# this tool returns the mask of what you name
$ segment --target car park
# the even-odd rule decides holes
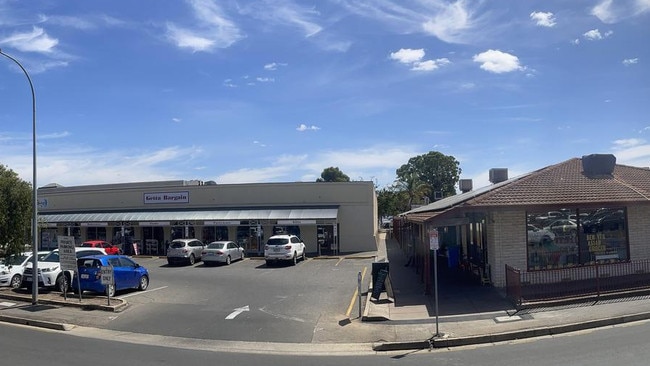
[[[74,276],[72,283],[72,290],[76,292],[92,291],[99,293],[106,293],[110,296],[114,296],[117,291],[128,289],[136,289],[142,291],[146,290],[149,285],[150,276],[148,270],[127,256],[121,255],[96,255],[92,256],[82,257],[77,260],[78,272],[78,276]],[[110,266],[113,270],[113,284],[105,285],[101,283],[101,268]]]
[[[306,256],[306,250],[305,245],[301,239],[295,235],[274,235],[268,239],[264,249],[264,254],[267,267],[277,262],[288,261],[294,265],[297,263],[298,259],[305,260]]]
[[[69,290],[72,276],[71,272],[64,273],[60,265],[58,248],[48,254],[41,260],[37,262],[38,270],[38,283],[39,287],[44,287],[58,290],[59,291]],[[77,258],[92,255],[106,255],[104,248],[95,248],[75,247],[75,254]],[[21,287],[28,288],[32,286],[33,266],[32,262],[27,262],[24,272]]]
[[[555,238],[555,234],[549,230],[540,228],[528,223],[527,227],[527,231],[528,243],[531,245],[541,245],[546,244],[552,242]]]
[[[243,260],[245,256],[243,247],[232,241],[216,241],[208,244],[202,252],[202,260],[206,266],[221,263],[228,265],[234,260]]]
[[[199,239],[175,239],[170,244],[167,250],[167,259],[169,266],[178,263],[184,263],[192,265],[196,262],[201,260],[203,250],[205,246]]]
[[[9,286],[13,288],[19,288],[21,284],[24,270],[27,263],[32,261],[33,256],[33,252],[25,252],[18,255],[12,255],[4,259],[0,263],[0,286]],[[49,251],[40,251],[37,254],[38,261],[49,253]]]
[[[122,254],[122,250],[117,246],[111,244],[105,241],[101,240],[89,240],[91,241],[87,241],[83,242],[80,246],[82,247],[97,248],[102,248],[107,252],[105,253],[111,255]]]

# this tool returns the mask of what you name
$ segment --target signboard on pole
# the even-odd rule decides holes
[[[76,271],[77,267],[74,237],[70,236],[59,236],[58,238],[59,260],[62,270]]]
[[[438,250],[439,248],[439,237],[438,230],[436,229],[432,229],[429,233],[429,238],[430,250]]]
[[[101,266],[100,268],[101,282],[102,285],[111,285],[113,284],[114,276],[113,267],[111,266]]]

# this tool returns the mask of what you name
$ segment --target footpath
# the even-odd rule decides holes
[[[416,267],[410,266],[407,257],[396,241],[380,232],[377,252],[356,254],[374,256],[376,262],[388,262],[390,282],[393,296],[383,291],[377,300],[370,296],[372,288],[366,293],[362,316],[343,319],[339,316],[324,317],[317,326],[311,343],[299,344],[262,343],[197,340],[168,340],[173,344],[191,347],[198,342],[204,344],[195,347],[214,347],[215,342],[223,343],[227,349],[270,353],[275,352],[315,354],[319,352],[357,354],[373,352],[429,349],[498,342],[545,336],[650,319],[650,295],[577,303],[563,306],[539,305],[533,308],[518,311],[496,288],[452,276],[439,276],[438,294],[425,294],[421,273],[417,273]],[[81,300],[71,293],[66,299],[58,292],[39,294],[38,305],[31,305],[31,293],[2,288],[0,294],[0,321],[43,327],[91,336],[95,333],[106,333],[110,330],[95,328],[86,328],[77,311],[64,316],[58,309],[74,307],[105,312],[119,312],[129,306],[126,300],[114,298],[108,305],[106,297],[85,296]],[[143,341],[143,335],[119,333],[119,337],[134,342]],[[8,308],[2,308],[3,302],[14,301],[22,303]],[[163,336],[150,335],[157,338],[156,344],[164,344]],[[40,307],[37,312],[31,307]]]

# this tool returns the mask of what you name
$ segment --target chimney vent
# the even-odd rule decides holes
[[[507,180],[508,178],[508,169],[506,168],[491,168],[489,172],[489,181],[494,184],[502,182]]]
[[[590,176],[611,175],[613,171],[616,164],[616,157],[611,154],[591,154],[589,155],[582,156],[582,162],[583,172],[586,176]]]

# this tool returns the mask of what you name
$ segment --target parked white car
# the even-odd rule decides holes
[[[306,256],[306,250],[305,245],[301,239],[294,235],[274,235],[269,238],[265,246],[264,254],[267,266],[282,261],[289,261],[294,265],[297,263],[298,259],[305,260]]]
[[[21,284],[24,270],[27,263],[32,261],[33,256],[33,252],[25,252],[18,255],[13,255],[6,258],[0,262],[0,286],[10,286],[13,288],[19,288]],[[50,251],[39,251],[37,254],[39,260],[46,256]]]
[[[244,248],[232,241],[216,241],[211,243],[210,243],[203,249],[201,258],[206,266],[213,265],[219,263],[223,263],[229,266],[233,260],[243,260],[245,256]]]
[[[167,259],[169,266],[179,262],[193,265],[202,258],[202,252],[205,246],[199,239],[175,239],[170,244],[167,250]]]
[[[71,290],[70,286],[72,277],[71,273],[64,274],[60,266],[58,249],[55,249],[37,263],[38,269],[38,281],[39,287],[45,287],[58,290],[58,291]],[[106,255],[104,248],[97,248],[75,247],[75,253],[77,258],[94,255]],[[32,262],[27,262],[23,275],[23,279],[21,287],[29,289],[32,285],[33,266]]]

